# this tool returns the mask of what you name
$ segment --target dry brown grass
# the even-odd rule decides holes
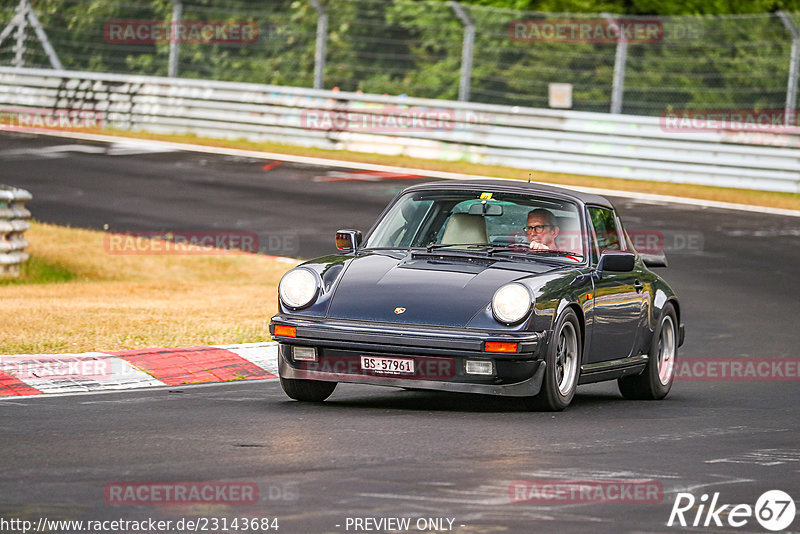
[[[109,255],[104,248],[104,232],[33,223],[26,236],[31,243],[29,250],[32,256],[19,279],[0,281],[0,354],[102,351],[154,347],[166,347],[255,342],[269,340],[268,320],[276,311],[276,287],[281,275],[293,265],[268,257],[241,253],[225,255]]]

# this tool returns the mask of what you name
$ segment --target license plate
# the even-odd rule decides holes
[[[414,374],[414,362],[412,359],[390,358],[379,357],[361,356],[361,364],[362,370],[376,373],[387,374]]]

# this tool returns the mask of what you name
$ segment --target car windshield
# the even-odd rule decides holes
[[[585,241],[577,205],[565,200],[541,196],[478,190],[428,190],[407,193],[397,201],[379,222],[365,244],[366,248],[404,249],[409,248],[487,250],[490,254],[541,253],[559,257],[570,256],[583,257]]]

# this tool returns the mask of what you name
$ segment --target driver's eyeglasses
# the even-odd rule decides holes
[[[524,231],[528,232],[528,231],[532,230],[537,234],[541,234],[546,228],[549,229],[553,228],[553,225],[536,225],[534,226],[525,226],[523,227]]]

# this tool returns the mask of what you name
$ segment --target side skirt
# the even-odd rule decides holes
[[[615,379],[625,376],[639,375],[644,370],[649,358],[648,355],[638,355],[630,357],[614,360],[582,365],[579,384],[585,384]]]

